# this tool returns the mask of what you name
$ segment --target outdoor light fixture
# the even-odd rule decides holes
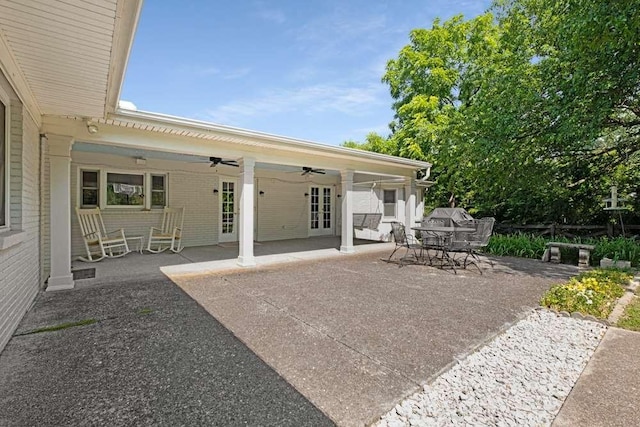
[[[304,193],[304,196],[307,197],[309,196],[309,193]]]
[[[260,196],[262,196],[266,193],[264,191],[260,190],[259,193]]]
[[[89,134],[95,134],[99,132],[99,129],[97,125],[89,120],[87,120],[86,123],[87,130]]]
[[[219,190],[216,188],[213,189],[213,194],[218,194]]]

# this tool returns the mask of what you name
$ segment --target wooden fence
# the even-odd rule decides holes
[[[521,225],[507,224],[496,224],[494,228],[496,233],[503,234],[512,234],[517,232],[542,236],[547,236],[553,238],[561,236],[569,238],[578,237],[598,237],[605,236],[612,237],[623,236],[623,232],[622,227],[618,224],[594,225],[578,225],[556,224]],[[640,225],[624,225],[624,236],[629,237],[640,235]]]

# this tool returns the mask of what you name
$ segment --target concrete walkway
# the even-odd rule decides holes
[[[168,280],[141,281],[40,294],[33,309],[29,312],[0,356],[0,426],[147,426],[207,425],[230,426],[327,426],[333,423],[195,302]],[[78,321],[95,322],[82,326],[69,327],[56,331],[28,334],[40,328]]]
[[[553,425],[555,427],[591,426],[596,427],[635,426],[640,425],[640,405],[638,398],[640,391],[640,333],[614,328],[610,328],[605,335],[601,343],[565,402]]]

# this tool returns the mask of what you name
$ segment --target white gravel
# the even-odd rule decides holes
[[[399,404],[376,423],[376,427],[467,425],[528,426],[550,425],[606,331],[606,326],[599,323],[565,317],[543,310],[536,310],[497,337],[492,342],[473,353],[418,392]]]

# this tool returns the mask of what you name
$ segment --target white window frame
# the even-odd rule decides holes
[[[11,166],[10,153],[10,131],[11,125],[10,100],[8,94],[0,86],[0,101],[5,106],[4,129],[4,150],[2,162],[4,163],[4,167],[3,188],[0,189],[4,194],[4,206],[0,207],[0,209],[4,209],[5,224],[0,225],[0,232],[10,230],[10,206],[11,202],[10,195],[10,170]]]
[[[147,174],[145,183],[147,184],[145,189],[145,207],[148,209],[161,209],[168,205],[168,174],[164,173],[158,173],[152,172]],[[164,187],[162,191],[164,194],[164,206],[152,206],[153,192],[153,176],[159,176],[163,177],[163,181]],[[157,189],[156,192],[160,192]],[[149,197],[146,197],[147,193]]]
[[[381,199],[383,218],[387,220],[393,220],[397,219],[398,213],[398,204],[399,196],[397,188],[383,188],[382,190]],[[385,193],[386,191],[394,192],[394,216],[387,216],[385,210],[385,206],[392,203],[385,203]]]
[[[82,171],[98,172],[98,193],[98,208],[103,209],[149,210],[162,209],[168,205],[169,193],[169,173],[158,171],[148,172],[136,170],[128,170],[113,168],[101,168],[88,165],[78,165],[77,176],[78,176],[77,189],[77,197],[76,206],[82,207],[82,198],[83,182]],[[117,174],[138,175],[143,175],[143,181],[144,201],[142,205],[107,205],[107,173]],[[151,179],[152,176],[163,176],[164,180],[165,206],[151,206],[151,191],[152,186]]]
[[[78,201],[77,205],[82,208],[91,208],[98,207],[101,205],[100,198],[101,200],[102,191],[101,186],[102,182],[101,177],[101,171],[97,168],[79,168],[78,179],[79,186],[78,197]],[[92,172],[97,173],[97,184],[98,198],[96,206],[83,204],[84,197],[83,196],[83,190],[90,187],[84,187],[83,176],[83,172]]]

